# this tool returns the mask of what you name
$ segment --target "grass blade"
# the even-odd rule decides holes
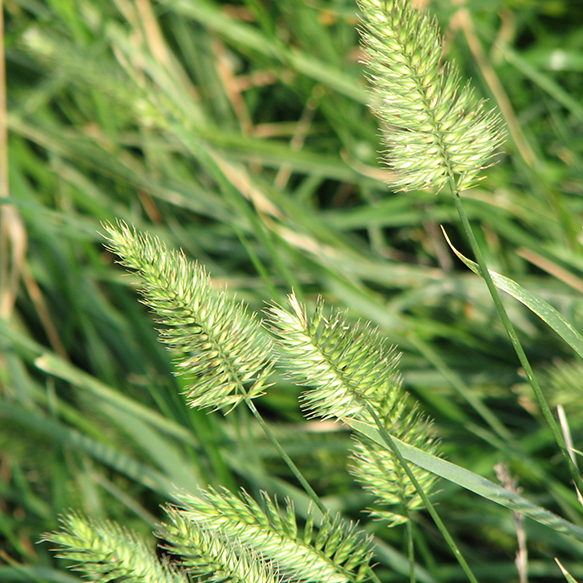
[[[522,303],[546,323],[566,342],[583,358],[583,336],[553,307],[545,301],[530,292],[511,279],[490,270],[488,270],[496,287],[507,293]],[[471,270],[478,275],[482,275],[477,264],[466,257],[454,248],[444,231],[443,231],[449,246],[459,259]]]
[[[549,511],[533,504],[525,499],[468,470],[393,438],[394,442],[405,459],[488,500],[524,515],[554,530],[565,534],[583,542],[583,528],[577,526]],[[362,433],[380,445],[386,447],[385,443],[377,429],[364,423],[350,419],[349,424],[357,431]]]

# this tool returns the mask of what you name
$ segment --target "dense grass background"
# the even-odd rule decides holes
[[[378,161],[379,129],[367,106],[366,85],[359,59],[356,6],[352,0],[244,0],[238,3],[195,0],[4,0],[9,140],[9,199],[2,204],[0,320],[0,513],[1,581],[78,581],[39,541],[41,533],[56,527],[58,514],[71,507],[150,533],[174,485],[191,490],[210,484],[290,496],[300,515],[306,511],[306,498],[246,412],[207,415],[187,408],[166,351],[158,343],[151,316],[138,302],[133,284],[103,248],[100,222],[121,219],[149,231],[203,263],[216,280],[260,311],[268,300],[282,301],[291,289],[310,304],[321,293],[329,304],[349,308],[351,317],[372,321],[403,353],[401,368],[406,388],[434,419],[447,459],[495,481],[494,465],[505,462],[528,498],[583,526],[581,509],[549,430],[545,427],[481,280],[455,260],[438,229],[443,224],[455,245],[468,255],[448,192],[393,193],[383,182],[391,178]],[[583,322],[583,250],[581,232],[583,206],[583,4],[575,0],[437,0],[426,2],[442,24],[448,52],[481,93],[498,105],[510,129],[504,152],[479,187],[465,194],[466,207],[479,232],[490,265],[550,302],[580,330]],[[360,511],[372,503],[346,472],[349,435],[336,426],[303,421],[297,400],[299,391],[282,378],[258,403],[286,448],[330,507],[358,519],[378,538],[378,574],[383,581],[407,580],[403,530],[370,521]],[[443,481],[435,501],[480,581],[515,580],[516,535],[511,513]],[[568,347],[524,307],[509,299],[506,304],[551,403],[565,403],[576,449],[583,439],[583,369]],[[563,578],[552,557],[558,556],[574,575],[583,577],[582,545],[527,520],[530,576],[542,580]],[[416,526],[420,581],[456,581],[464,578],[428,516],[420,512]]]

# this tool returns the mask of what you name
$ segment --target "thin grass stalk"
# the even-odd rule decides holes
[[[407,463],[393,439],[379,418],[374,409],[369,403],[365,403],[367,411],[374,420],[377,427],[382,438],[389,447],[407,474],[408,477],[418,493],[440,532],[469,580],[473,583],[479,583],[474,575],[456,543],[453,539],[430,500]]]
[[[6,69],[4,43],[4,33],[3,0],[0,0],[0,200],[9,198],[8,159],[7,97],[6,92]],[[14,281],[10,273],[9,250],[9,228],[10,214],[16,211],[12,208],[3,204],[0,210],[0,317],[8,319],[16,299],[12,293]],[[13,274],[18,272],[14,270]]]
[[[408,511],[407,512],[407,517],[408,519],[406,524],[407,540],[408,553],[409,563],[409,577],[410,583],[416,583],[415,568],[415,552],[413,536],[412,524],[412,520]]]
[[[310,498],[316,505],[321,512],[324,521],[331,524],[328,511],[317,494],[307,481],[301,472],[285,451],[278,440],[264,420],[251,399],[246,399],[246,403],[265,433],[279,453],[286,464],[300,483]],[[381,583],[379,578],[373,570],[371,566],[368,567],[369,576],[374,583]],[[410,558],[411,562],[412,578],[411,582],[414,583],[415,579],[414,572],[414,560]]]
[[[277,450],[286,464],[300,483],[310,498],[322,513],[325,521],[327,516],[327,510],[321,500],[292,460],[282,447],[278,440],[264,420],[251,399],[246,399],[246,404],[256,419],[269,439]]]
[[[281,293],[277,289],[268,273],[267,269],[253,248],[251,244],[241,228],[233,222],[231,226],[248,254],[253,265],[264,282],[272,297],[281,297]]]
[[[470,223],[468,219],[453,177],[450,177],[450,186],[455,205],[466,236],[496,308],[531,387],[536,397],[544,417],[551,429],[556,442],[568,467],[577,490],[582,491],[583,481],[571,457],[560,428],[553,416],[552,412],[536,378],[533,370],[511,321],[502,302],[497,289],[492,279]]]

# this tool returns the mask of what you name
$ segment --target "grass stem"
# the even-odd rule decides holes
[[[537,381],[533,370],[511,321],[502,302],[499,294],[488,269],[484,258],[464,209],[460,195],[452,179],[451,187],[455,205],[464,231],[480,269],[481,274],[485,281],[496,308],[526,376],[533,390],[544,417],[551,429],[554,437],[566,462],[577,490],[582,491],[583,481],[570,455],[561,431],[553,416],[547,401]]]
[[[379,418],[373,407],[366,403],[367,410],[375,422],[382,438],[389,447],[405,471],[412,484],[416,489],[423,502],[425,507],[428,511],[459,564],[471,583],[478,583],[478,582],[462,554],[433,505],[398,448],[393,439]]]

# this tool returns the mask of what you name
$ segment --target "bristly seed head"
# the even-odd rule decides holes
[[[462,86],[459,72],[453,64],[442,62],[442,41],[435,18],[413,8],[410,0],[358,0],[363,16],[361,34],[369,80],[373,88],[373,110],[380,120],[383,132],[383,141],[386,147],[385,160],[398,177],[390,186],[406,191],[431,187],[439,190],[452,181],[458,191],[474,186],[479,179],[478,173],[489,165],[495,149],[502,143],[504,136],[501,117],[495,112],[486,109],[484,100],[478,100],[469,84]]]

